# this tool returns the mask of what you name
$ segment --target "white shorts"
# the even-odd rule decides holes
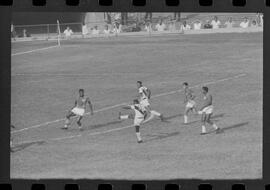
[[[134,120],[134,126],[140,126],[140,125],[144,120],[144,118],[142,117],[135,117]]]
[[[70,111],[76,115],[83,116],[85,112],[85,109],[76,107],[74,108]]]
[[[144,107],[150,106],[149,100],[148,99],[144,99],[140,101],[140,104]]]
[[[211,106],[205,107],[202,111],[202,113],[208,114],[212,114],[213,112],[213,105],[209,105]]]
[[[196,102],[192,100],[189,100],[186,105],[186,108],[194,108],[196,104]]]

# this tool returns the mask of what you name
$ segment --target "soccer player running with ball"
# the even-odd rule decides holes
[[[70,110],[69,110],[67,115],[66,116],[65,126],[61,129],[68,129],[71,123],[70,121],[71,117],[78,116],[79,116],[78,121],[77,119],[77,123],[78,125],[80,130],[84,129],[82,127],[81,121],[85,113],[86,108],[86,104],[88,104],[91,112],[91,115],[93,115],[93,108],[89,97],[85,97],[84,93],[84,89],[79,89],[79,95],[78,97],[75,101],[75,107],[74,107]]]
[[[197,113],[196,109],[195,105],[196,107],[196,102],[194,101],[195,97],[195,95],[194,95],[192,90],[189,87],[188,83],[186,82],[184,82],[183,85],[185,98],[184,101],[185,106],[184,119],[184,124],[187,124],[188,122],[188,115],[190,111],[195,111],[195,113]]]
[[[198,114],[201,114],[202,130],[201,135],[207,134],[206,133],[206,123],[210,124],[215,130],[217,133],[220,129],[215,123],[211,121],[211,117],[213,113],[213,108],[214,108],[212,104],[212,95],[208,93],[208,87],[204,86],[203,88],[202,86],[202,93],[204,97],[203,98],[203,104],[201,108],[198,112]]]
[[[160,113],[154,110],[151,110],[149,101],[151,96],[151,91],[147,88],[144,86],[143,86],[141,81],[137,81],[138,92],[139,96],[140,103],[146,110],[148,115],[149,114],[150,114],[149,118],[146,120],[144,121],[147,122],[154,118],[154,116],[156,116],[160,118],[162,122],[164,120],[163,115]]]
[[[124,106],[121,108],[126,109],[131,109],[135,112],[134,119],[134,123],[136,134],[138,144],[143,142],[140,133],[140,126],[144,120],[146,113],[146,112],[145,108],[141,105],[137,99],[136,99],[134,100],[133,101],[133,105]],[[132,118],[132,115],[121,115],[121,111],[119,114],[119,119],[128,119]]]

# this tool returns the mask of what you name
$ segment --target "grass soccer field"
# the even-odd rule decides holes
[[[12,55],[11,100],[11,121],[17,128],[11,132],[15,143],[14,151],[11,155],[11,178],[48,178],[137,179],[169,179],[182,178],[223,179],[262,178],[262,129],[263,39],[262,33],[246,33],[240,34],[168,35],[169,36],[101,38],[82,40],[67,41],[60,47],[46,48],[48,44],[42,45],[29,42],[12,44]],[[137,143],[132,120],[118,121],[118,112],[130,113],[121,109],[121,105],[132,102],[137,93],[136,80],[141,80],[152,92],[151,107],[164,114],[166,121],[162,122],[157,118],[142,126],[141,133],[144,143]],[[214,112],[213,119],[222,130],[220,134],[213,133],[201,136],[200,116],[190,115],[190,124],[183,126],[184,98],[182,87],[182,82],[188,82],[197,96],[196,101],[200,104],[202,98],[200,88],[206,84],[213,96]],[[79,88],[85,88],[85,94],[91,98],[95,111],[94,116],[87,115],[83,120],[84,131],[79,131],[75,121],[67,132],[60,129],[64,124],[65,113],[73,106]],[[28,52],[36,48],[45,48],[39,51]],[[212,130],[209,125],[206,130]]]

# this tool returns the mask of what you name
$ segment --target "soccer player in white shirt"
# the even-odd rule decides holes
[[[204,98],[203,104],[200,110],[199,112],[198,110],[198,114],[201,114],[202,130],[201,135],[206,134],[206,123],[210,124],[216,131],[217,133],[220,129],[215,123],[211,121],[211,117],[213,113],[213,108],[214,108],[212,104],[212,95],[208,93],[208,87],[204,86],[203,88],[202,86],[202,93],[204,97],[203,100]]]
[[[146,110],[149,115],[150,112],[150,116],[145,122],[149,121],[155,117],[153,116],[157,116],[163,121],[164,119],[162,114],[154,110],[151,110],[149,100],[151,96],[151,91],[147,88],[144,86],[143,86],[141,81],[137,81],[137,84],[140,103]]]
[[[134,124],[136,132],[137,141],[138,143],[142,143],[143,142],[141,137],[140,130],[140,126],[144,120],[145,119],[146,111],[144,107],[138,102],[140,101],[136,99],[134,100],[133,101],[133,105],[125,106],[124,105],[123,109],[131,109],[135,112],[134,119]],[[127,119],[132,118],[131,115],[121,115],[121,111],[119,114],[119,119]]]
[[[249,21],[247,17],[245,17],[243,22],[240,23],[240,27],[243,28],[248,28],[249,26]]]
[[[218,19],[217,15],[216,17],[215,15],[214,20],[212,20],[211,24],[213,29],[218,29],[220,27],[221,23]]]
[[[185,105],[184,120],[184,124],[187,124],[188,122],[188,113],[193,110],[196,112],[197,112],[196,109],[196,102],[194,101],[195,97],[195,94],[194,96],[193,92],[189,87],[188,83],[186,82],[184,82],[183,85],[185,98],[184,101]]]
[[[79,89],[79,96],[75,101],[75,106],[70,110],[66,116],[65,126],[61,129],[68,129],[69,125],[70,125],[70,121],[71,117],[78,116],[79,116],[79,120],[78,118],[77,123],[78,125],[80,130],[82,130],[81,121],[85,113],[86,108],[86,104],[88,104],[91,112],[91,115],[93,115],[93,108],[90,100],[89,97],[85,97],[84,94],[84,89]]]

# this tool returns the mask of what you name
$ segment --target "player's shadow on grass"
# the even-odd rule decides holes
[[[93,125],[91,125],[87,127],[86,126],[86,130],[90,130],[104,127],[112,125],[114,125],[122,123],[122,120],[118,120],[116,121],[112,121],[105,123]]]
[[[175,114],[177,115],[165,116],[164,117],[164,121],[166,122],[170,122],[167,120],[170,120],[178,117],[182,117],[184,115],[182,114]]]
[[[33,145],[41,145],[45,143],[45,141],[41,140],[43,141],[36,141],[25,143],[20,144],[16,145],[15,146],[11,148],[11,152],[17,152],[25,149]]]
[[[240,123],[225,127],[221,128],[221,132],[225,132],[226,130],[230,130],[236,128],[246,126],[250,123],[248,122],[242,122],[244,123]]]
[[[144,135],[148,138],[150,139],[145,139],[144,142],[149,142],[153,141],[160,140],[171,137],[176,136],[180,134],[180,132],[175,132],[171,133],[162,133],[151,135]]]
[[[86,131],[95,129],[105,127],[112,125],[114,125],[118,124],[122,122],[122,120],[115,120],[117,121],[112,121],[105,123],[92,125],[88,125],[83,127],[83,131]],[[67,130],[70,132],[73,132],[78,131],[78,126],[74,125],[75,126]]]

